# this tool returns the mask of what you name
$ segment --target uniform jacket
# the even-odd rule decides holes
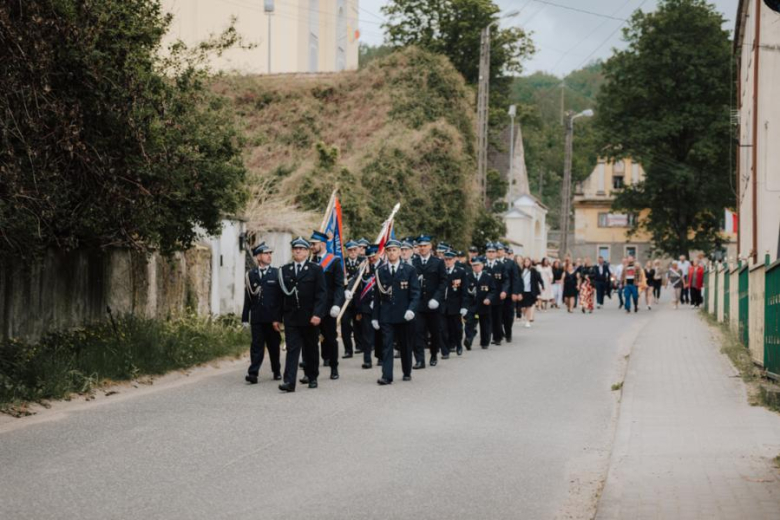
[[[520,283],[520,269],[517,263],[511,259],[505,258],[502,263],[504,264],[505,271],[504,272],[509,282],[509,291],[506,292],[509,297],[513,294],[521,294],[522,290]],[[506,299],[511,301],[511,297]]]
[[[432,312],[441,312],[441,305],[443,302],[447,276],[444,261],[431,254],[425,266],[423,266],[421,257],[414,257],[413,264],[419,277],[420,295],[421,304],[419,309],[421,313]],[[433,310],[428,308],[428,302],[432,299],[436,300],[440,305],[439,309]]]
[[[327,292],[327,305],[328,309],[335,305],[341,307],[345,303],[344,271],[341,262],[341,258],[334,258],[327,271],[322,271],[326,282]]]
[[[506,273],[507,269],[503,262],[496,260],[492,268],[487,264],[485,264],[483,271],[489,273],[493,278],[499,293],[504,292],[510,295],[512,288],[510,284],[510,280]]]
[[[609,265],[606,261],[603,264],[594,266],[593,270],[594,274],[592,279],[597,282],[609,282],[611,278],[611,273]]]
[[[461,267],[455,266],[451,273],[447,273],[447,282],[445,288],[445,293],[443,305],[445,315],[457,315],[464,306],[464,295],[466,291],[467,281],[467,272]]]
[[[347,285],[351,286],[350,282],[354,283],[354,278],[360,270],[361,262],[357,257],[354,261],[346,257],[345,262]]]
[[[308,326],[312,316],[324,317],[328,310],[328,299],[326,283],[322,267],[315,263],[307,260],[303,264],[300,273],[296,278],[295,269],[295,262],[290,262],[281,268],[279,277],[282,284],[283,298],[283,313],[285,326]]]
[[[248,282],[244,292],[245,297],[242,315],[242,322],[263,323],[282,322],[282,295],[278,278],[278,268],[268,267],[265,276],[261,278],[260,268],[256,267],[247,272]]]
[[[372,319],[378,320],[380,324],[396,324],[406,322],[404,315],[409,310],[416,313],[421,302],[420,297],[421,291],[417,271],[412,267],[400,262],[394,277],[391,273],[390,264],[386,263],[377,270],[376,274],[378,280],[374,288],[374,303]],[[383,295],[382,288],[388,292]]]
[[[490,300],[492,306],[496,304],[500,301],[500,292],[493,276],[484,269],[478,282],[477,275],[473,271],[467,275],[467,289],[465,297],[465,306],[472,314],[480,314],[489,311],[490,307],[483,304],[485,299]]]

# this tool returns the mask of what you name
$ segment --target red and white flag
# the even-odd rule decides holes
[[[738,214],[733,212],[728,209],[725,209],[725,214],[724,231],[727,233],[733,234],[737,233],[738,227]]]

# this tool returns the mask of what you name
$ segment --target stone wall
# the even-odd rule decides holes
[[[57,252],[51,252],[36,264],[11,263],[0,265],[0,335],[4,340],[12,336],[34,341],[46,332],[76,327],[106,318],[109,307],[114,315],[131,314],[162,318],[183,313],[188,307],[201,315],[210,314],[211,266],[211,253],[208,248],[196,247],[183,253],[177,253],[168,258],[155,254],[148,256],[126,250]]]

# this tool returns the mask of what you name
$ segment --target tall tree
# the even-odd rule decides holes
[[[646,180],[626,188],[616,198],[614,206],[617,210],[638,213],[647,207],[650,211],[647,217],[638,221],[634,230],[644,229],[650,232],[656,250],[669,254],[688,254],[691,249],[709,251],[723,242],[719,230],[724,208],[735,203],[730,177],[733,166],[730,162],[730,44],[723,17],[706,0],[662,0],[654,13],[635,12],[623,34],[629,46],[611,57],[604,66],[606,82],[599,91],[596,124],[602,145],[607,147],[613,157],[630,156],[642,162],[646,172]]]
[[[388,43],[395,46],[415,45],[436,53],[446,55],[470,85],[479,81],[479,67],[481,31],[500,17],[500,8],[491,0],[392,0],[382,10],[389,20],[384,26]],[[523,60],[533,52],[533,43],[522,29],[515,27],[499,28],[495,25],[491,32],[491,64],[490,71],[491,81],[500,80],[509,72],[521,73]]]
[[[242,186],[245,172],[231,118],[221,100],[210,92],[206,70],[199,66],[210,49],[218,51],[236,42],[235,31],[229,30],[191,51],[178,42],[162,54],[159,44],[172,18],[163,14],[159,0],[27,0],[1,3],[0,10],[0,251],[0,258],[33,256],[51,248],[65,250],[80,247],[124,246],[142,250],[157,247],[167,251],[188,247],[196,235],[196,225],[216,234],[223,214],[240,210],[244,198]]]

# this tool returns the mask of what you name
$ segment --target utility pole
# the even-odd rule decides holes
[[[565,258],[568,251],[568,241],[571,216],[571,177],[573,146],[573,136],[574,120],[580,117],[591,117],[595,114],[592,109],[587,109],[578,114],[570,111],[565,113],[565,133],[564,176],[563,180],[560,222],[561,235],[559,253],[559,258]]]
[[[564,172],[561,194],[562,193],[560,220],[560,231],[561,235],[560,239],[559,258],[565,258],[568,251],[568,239],[571,207],[570,209],[571,199],[570,192],[571,186],[572,151],[573,147],[573,119],[574,115],[571,111],[564,116],[565,128]]]
[[[272,54],[271,47],[272,41],[271,34],[271,17],[274,11],[274,0],[265,0],[264,5],[264,10],[266,14],[267,18],[268,30],[267,53],[267,73],[271,75],[271,60]]]
[[[515,144],[514,130],[515,128],[514,120],[516,115],[516,105],[510,105],[508,113],[510,120],[510,152],[509,169],[507,177],[508,183],[506,198],[507,200],[507,209],[509,208],[512,202],[511,198],[512,196],[512,184],[514,180],[514,166]]]
[[[490,45],[490,24],[482,30],[481,35],[478,94],[477,105],[477,175],[481,188],[483,205],[487,204],[486,192],[487,154],[488,115],[489,93],[489,77],[490,71],[489,67]]]

